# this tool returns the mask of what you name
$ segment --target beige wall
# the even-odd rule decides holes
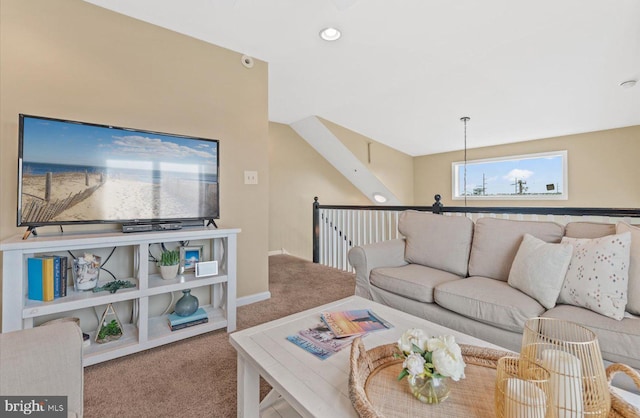
[[[468,160],[560,150],[568,150],[569,200],[556,201],[542,200],[510,200],[472,201],[468,206],[562,206],[585,207],[640,207],[640,188],[636,187],[636,179],[640,178],[640,164],[635,163],[640,150],[640,126],[531,141],[499,146],[469,149]],[[370,201],[350,183],[287,125],[271,123],[269,135],[270,192],[269,251],[285,250],[294,255],[308,259],[312,258],[312,217],[311,206],[314,196],[318,196],[321,204],[370,205]],[[445,206],[463,206],[463,201],[451,201],[451,162],[463,160],[463,151],[430,155],[413,158],[393,150],[324,119],[323,122],[363,163],[367,161],[366,142],[372,142],[372,172],[382,179],[386,175],[384,182],[393,192],[416,205],[432,205],[434,194],[441,194]],[[409,192],[402,188],[408,183],[415,187]],[[413,173],[406,174],[406,168],[413,168]]]
[[[289,253],[305,259],[312,259],[312,206],[314,197],[317,196],[322,204],[371,205],[370,201],[340,173],[332,166],[289,126],[277,123],[270,123],[269,162],[270,166],[269,189],[269,250],[274,251],[285,250]]]
[[[238,227],[243,230],[239,238],[238,297],[268,291],[268,148],[267,63],[257,61],[252,70],[241,66],[240,54],[111,12],[79,0],[2,0],[0,12],[0,93],[0,239],[23,232],[25,228],[16,228],[16,193],[18,113],[22,113],[220,139],[221,216],[219,227]],[[248,186],[243,184],[243,170],[258,170],[260,184]]]
[[[468,160],[562,150],[568,150],[568,169],[569,199],[557,201],[543,200],[495,201],[472,201],[468,206],[558,206],[583,207],[640,208],[640,188],[637,184],[640,177],[640,165],[637,160],[640,153],[640,126],[624,128],[522,142],[506,145],[469,149],[467,153]],[[416,157],[414,163],[414,193],[416,205],[432,205],[434,194],[441,194],[443,204],[447,206],[462,206],[461,200],[452,201],[451,162],[464,160],[463,151]]]
[[[413,190],[414,186],[413,171],[413,157],[396,150],[362,135],[326,120],[321,119],[322,123],[382,182],[398,199],[404,205],[413,205]]]

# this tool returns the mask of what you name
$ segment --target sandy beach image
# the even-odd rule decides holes
[[[33,224],[76,222],[128,222],[170,219],[211,219],[218,216],[218,141],[200,138],[37,117],[24,115],[21,120],[22,137],[20,159],[21,181],[21,224]]]
[[[143,181],[115,175],[92,173],[56,173],[52,174],[49,203],[54,204],[86,192],[86,195],[54,216],[48,219],[30,219],[27,208],[33,201],[44,205],[46,175],[25,175],[23,179],[22,194],[23,222],[40,222],[112,220],[110,221],[144,219],[199,218],[211,213],[212,204],[217,201],[215,185],[209,185],[176,179],[157,182]],[[207,187],[206,202],[200,202],[199,188]]]

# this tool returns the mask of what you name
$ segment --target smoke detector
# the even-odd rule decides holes
[[[241,58],[241,62],[244,67],[248,68],[252,68],[254,65],[254,61],[252,57],[245,55],[244,54]]]

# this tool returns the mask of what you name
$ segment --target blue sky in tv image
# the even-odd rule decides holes
[[[45,118],[23,115],[21,129],[21,160],[19,225],[36,225],[74,223],[113,222],[125,223],[150,221],[215,219],[219,218],[218,141],[214,140]]]
[[[23,167],[27,168],[34,163],[64,166],[52,171],[68,170],[73,166],[79,166],[73,172],[89,168],[90,173],[96,169],[119,170],[140,170],[152,173],[156,171],[180,173],[182,178],[190,176],[202,182],[204,174],[211,181],[217,181],[217,142],[209,140],[102,126],[36,118],[25,116],[23,132]],[[33,174],[44,168],[32,165]],[[150,173],[143,176],[147,179],[157,177]]]

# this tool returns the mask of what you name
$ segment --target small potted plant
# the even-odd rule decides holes
[[[101,318],[97,332],[96,330],[95,342],[100,343],[105,343],[119,339],[123,334],[123,328],[113,306],[110,302],[106,308]]]
[[[119,339],[122,335],[122,330],[115,318],[111,320],[111,321],[102,325],[96,337],[96,342],[101,343]]]
[[[165,250],[161,255],[161,257],[158,263],[160,268],[161,275],[163,279],[168,280],[175,278],[178,272],[180,261],[180,255],[178,250]]]

